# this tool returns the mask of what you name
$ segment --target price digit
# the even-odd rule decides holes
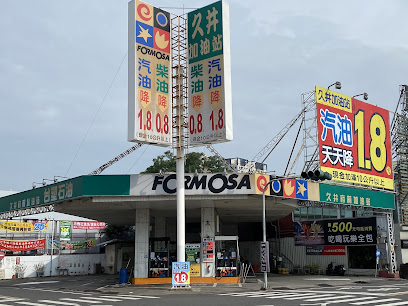
[[[192,114],[189,119],[189,124],[190,134],[194,134],[195,126],[195,122],[194,117]]]
[[[142,129],[142,125],[143,117],[142,119],[143,115],[142,110],[141,108],[138,114],[139,122],[139,129]]]
[[[151,122],[152,116],[152,115],[150,111],[147,111],[146,117],[147,117],[146,125],[147,129],[147,130],[151,130],[152,124],[152,120]]]
[[[159,132],[160,134],[161,130],[161,117],[159,113],[157,113],[156,118],[156,128],[157,132]]]
[[[203,125],[202,124],[202,117],[201,113],[197,115],[197,130],[199,133],[202,132]]]
[[[165,115],[164,118],[164,130],[165,134],[168,134],[169,132],[169,120],[168,115]]]

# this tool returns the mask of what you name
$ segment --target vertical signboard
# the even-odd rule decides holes
[[[71,222],[69,221],[60,221],[60,240],[71,240]]]
[[[188,106],[189,140],[191,145],[198,145],[206,143],[213,143],[231,141],[233,137],[232,120],[231,81],[229,15],[229,5],[224,1],[219,1],[207,6],[188,13],[188,83],[189,97]]]
[[[389,126],[389,112],[384,109],[332,91],[316,86],[316,95],[317,117],[320,164],[322,170],[331,173],[334,180],[350,183],[355,183],[393,190],[393,181],[391,149]]]
[[[269,255],[269,242],[261,242],[260,254],[261,256],[260,261],[261,259],[261,272],[270,272]]]
[[[128,141],[139,142],[168,146],[172,145],[172,117],[171,94],[172,83],[171,68],[171,19],[169,13],[138,0],[134,0],[128,3],[128,59],[128,137]]]

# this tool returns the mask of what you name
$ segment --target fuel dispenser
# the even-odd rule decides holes
[[[238,274],[239,259],[239,255],[238,236],[215,236],[216,265],[216,276],[225,277],[236,277]]]

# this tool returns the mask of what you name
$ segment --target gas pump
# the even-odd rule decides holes
[[[215,275],[215,267],[214,246],[214,238],[202,238],[202,257],[201,272],[201,276],[204,277],[214,277]]]
[[[216,276],[225,277],[236,277],[238,273],[239,257],[238,236],[215,236],[216,264]]]

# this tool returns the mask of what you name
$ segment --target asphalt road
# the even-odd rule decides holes
[[[273,282],[274,287],[267,290],[258,290],[262,287],[256,283],[240,285],[236,284],[200,285],[193,284],[191,290],[171,290],[169,285],[148,286],[118,285],[116,276],[94,276],[73,276],[4,280],[0,281],[0,306],[25,306],[63,305],[70,306],[95,305],[103,306],[114,305],[122,306],[133,305],[166,305],[170,306],[191,305],[237,305],[278,306],[325,306],[329,305],[342,306],[346,305],[393,306],[408,305],[408,280],[401,280],[378,279],[371,281],[354,281],[350,278],[348,284],[338,284],[332,285],[336,280],[326,280],[322,278],[314,278],[311,282],[309,278],[285,278],[287,283],[277,281]],[[291,288],[281,285],[293,283],[297,281],[297,288]]]

